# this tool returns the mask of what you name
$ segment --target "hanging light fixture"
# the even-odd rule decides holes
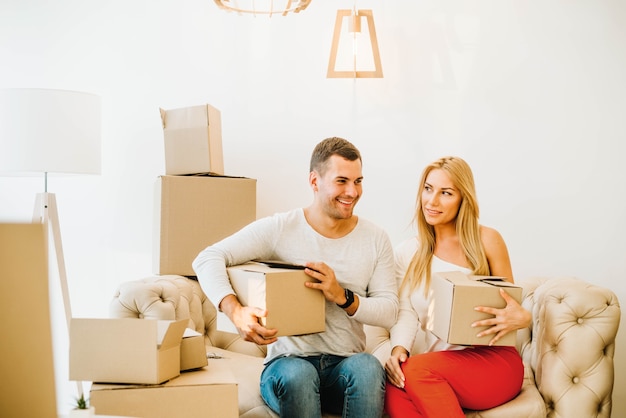
[[[338,10],[336,18],[327,74],[327,78],[382,78],[383,76],[380,56],[372,10],[357,10],[355,8],[351,10],[345,9]],[[373,70],[363,70],[357,69],[361,64],[357,58],[361,58],[363,54],[359,52],[357,36],[362,35],[361,17],[365,17],[369,36],[369,45],[371,49],[371,55]],[[342,48],[345,50],[351,50],[351,70],[338,70],[336,69],[340,43],[345,44],[345,37],[342,37],[342,28],[345,20],[348,20],[347,31],[350,35],[352,43],[352,48]]]
[[[214,0],[217,5],[222,9],[239,13],[244,13],[256,15],[258,14],[271,16],[279,13],[285,16],[290,12],[297,13],[306,9],[312,0]]]

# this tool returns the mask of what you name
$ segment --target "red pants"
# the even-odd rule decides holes
[[[515,347],[503,346],[493,347],[481,346],[462,350],[433,352],[411,356],[401,367],[405,376],[405,386],[403,390],[387,383],[385,399],[385,410],[392,417],[448,418],[465,417],[463,409],[484,410],[500,405],[514,398],[520,391],[524,373],[522,361]]]

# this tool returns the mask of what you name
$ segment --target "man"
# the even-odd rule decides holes
[[[353,210],[362,193],[362,161],[358,149],[344,139],[334,137],[323,140],[315,148],[311,156],[309,182],[314,198],[309,206],[257,220],[231,236],[203,250],[193,262],[193,267],[204,290],[213,303],[230,318],[244,339],[269,346],[261,379],[261,395],[268,406],[282,417],[304,418],[321,416],[322,411],[349,417],[380,417],[383,411],[385,376],[382,366],[374,356],[364,353],[365,343],[363,323],[390,328],[395,322],[398,309],[397,288],[394,277],[393,249],[387,234],[372,223],[353,215]],[[241,264],[254,259],[280,260],[306,266],[305,273],[320,282],[306,283],[308,287],[322,291],[326,300],[326,332],[293,337],[276,337],[277,330],[264,328],[258,321],[268,313],[258,308],[241,305],[228,279],[226,267]]]

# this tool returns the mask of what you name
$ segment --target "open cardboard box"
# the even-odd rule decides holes
[[[100,382],[148,384],[156,384],[164,382],[180,374],[180,350],[181,342],[188,320],[171,321],[140,319],[98,319],[76,318],[71,320],[70,333],[70,367],[69,376],[70,380]]]
[[[304,273],[303,268],[275,268],[259,263],[252,262],[227,268],[230,280],[240,302],[245,306],[251,306],[267,309],[268,313],[267,317],[261,319],[261,323],[267,328],[274,328],[278,330],[278,336],[299,335],[323,332],[325,328],[325,299],[321,291],[308,288],[303,284],[315,280]],[[231,332],[237,332],[234,326],[224,314],[219,313],[217,325],[218,329]]]
[[[218,109],[210,105],[193,106],[168,110],[160,109],[164,133],[165,158],[166,174],[171,175],[178,175],[202,173],[224,174],[222,143],[221,114]]]
[[[184,333],[181,343],[180,370],[183,371],[191,370],[204,367],[208,364],[206,349],[203,335],[197,331],[187,328]]]
[[[431,284],[433,295],[431,305],[429,309],[429,320],[426,327],[440,338],[451,344],[462,345],[487,345],[494,335],[488,335],[479,338],[475,335],[487,327],[472,328],[471,324],[476,321],[493,317],[488,314],[475,311],[473,307],[480,306],[503,308],[507,305],[498,291],[502,288],[517,301],[521,303],[522,295],[522,288],[499,277],[467,275],[458,271],[451,272],[433,273]],[[516,332],[510,332],[494,344],[512,346],[516,344]]]

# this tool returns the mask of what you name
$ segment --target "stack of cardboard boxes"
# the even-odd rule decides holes
[[[166,174],[157,179],[155,189],[154,273],[195,276],[191,263],[201,250],[235,232],[256,219],[256,179],[225,176],[223,160],[220,111],[209,104],[165,111],[161,110],[164,133]]]
[[[125,319],[73,319],[70,331],[70,380],[91,381],[90,399],[98,414],[144,417],[238,417],[237,383],[231,371],[238,366],[227,360],[215,360],[208,364],[203,335],[187,335],[187,320],[176,321]],[[209,104],[161,111],[164,133],[166,173],[155,180],[155,194],[153,272],[158,275],[196,276],[192,266],[193,259],[206,247],[234,233],[256,219],[256,179],[225,175],[222,152],[221,117],[219,110]],[[242,303],[267,309],[271,313],[264,319],[266,326],[279,329],[279,335],[295,335],[325,331],[325,300],[321,291],[307,288],[303,282],[312,280],[300,266],[277,266],[260,263],[250,263],[228,268],[228,273]],[[237,333],[230,320],[221,313],[217,328]]]
[[[230,369],[220,364],[212,364],[208,367],[203,337],[190,337],[194,345],[184,349],[181,342],[189,339],[183,337],[188,321],[145,320],[133,319],[81,319],[72,319],[70,334],[70,379],[78,381],[92,381],[89,398],[98,415],[109,415],[151,418],[181,416],[198,418],[206,416],[207,411],[215,411],[220,417],[238,417],[237,383]],[[195,345],[199,340],[200,348]]]
[[[237,384],[227,363],[213,362],[208,366],[203,336],[186,329],[187,320],[173,321],[126,319],[72,319],[70,333],[70,380],[91,381],[90,399],[98,414],[144,417],[204,417],[209,411],[213,416],[238,417]],[[161,110],[164,133],[166,173],[156,179],[155,194],[154,274],[195,276],[191,263],[201,250],[235,232],[256,219],[256,179],[225,176],[223,160],[220,111],[210,104],[170,110]]]

